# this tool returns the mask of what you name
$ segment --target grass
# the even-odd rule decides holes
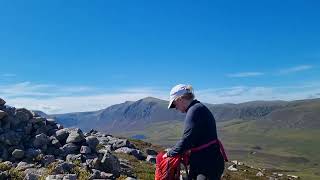
[[[243,123],[233,124],[229,126],[225,126],[220,133],[222,139],[228,149],[239,149],[246,150],[241,154],[231,155],[232,158],[242,160],[257,166],[263,166],[294,170],[292,174],[300,176],[306,179],[320,179],[318,168],[313,164],[319,164],[320,158],[318,155],[320,151],[320,132],[315,129],[294,129],[278,128],[266,130],[260,127],[257,127],[254,121],[244,121]],[[258,146],[262,147],[261,153],[254,156],[248,155],[248,152],[253,151],[252,146]]]
[[[71,173],[73,173],[77,175],[77,179],[80,180],[86,180],[90,179],[90,175],[91,175],[89,171],[86,169],[82,167],[81,166],[81,161],[79,160],[75,160],[71,162],[76,166],[71,170]]]
[[[54,171],[55,167],[56,169],[57,163],[58,162],[54,162],[50,164],[49,164],[45,172],[40,176],[39,180],[45,180],[47,176],[52,175]]]
[[[90,179],[90,175],[91,175],[89,171],[88,172],[85,168],[78,166],[76,166],[71,172],[77,175],[77,179],[80,180],[86,180]]]
[[[105,148],[106,147],[102,144],[97,144],[96,149],[98,151]]]
[[[140,161],[138,160],[133,156],[123,153],[115,153],[115,157],[116,156],[119,158],[125,159],[129,161],[129,164],[133,167],[134,173],[137,178],[137,179],[150,180],[154,180],[155,166],[155,165],[145,161]],[[123,178],[125,179],[126,178],[122,176],[122,178]]]
[[[133,172],[137,179],[150,180],[154,180],[155,166],[154,164],[144,161],[140,161],[135,158],[134,156],[123,153],[115,153],[113,154],[119,158],[120,158],[128,160],[131,167],[132,166],[133,168]],[[147,148],[148,149],[152,149],[158,152],[163,150],[164,148],[161,146],[157,145],[147,142],[141,140],[131,139],[129,137],[129,141],[138,149],[144,152],[145,154]],[[120,176],[119,180],[127,178],[124,176]]]
[[[12,168],[9,170],[9,174],[11,178],[11,179],[18,180],[23,180],[25,175],[23,175],[25,174],[19,171],[14,168]]]
[[[133,131],[121,132],[119,133],[123,136],[129,137],[133,136],[137,134],[141,134],[146,136],[146,139],[143,140],[146,141],[153,143],[151,144],[156,144],[164,146],[168,146],[173,144],[178,141],[182,134],[183,128],[183,123],[180,121],[173,120],[171,121],[166,121],[158,122],[150,124],[147,128],[142,129],[144,130],[137,131]]]
[[[77,179],[80,180],[86,180],[90,179],[90,172],[84,168],[80,166],[80,160],[76,160],[72,162],[75,166],[71,171],[70,173],[73,173],[77,175]],[[55,163],[51,163],[47,168],[44,174],[40,176],[39,180],[45,180],[47,176],[55,174],[54,171],[54,170],[58,164],[56,163],[58,162],[53,162]]]
[[[0,171],[8,171],[9,175],[11,179],[19,180],[23,180],[24,178],[24,173],[17,170],[13,167],[11,167],[4,163],[0,163]]]
[[[217,124],[219,138],[221,139],[229,155],[230,159],[235,159],[243,161],[254,166],[280,169],[293,170],[292,174],[300,176],[304,179],[320,179],[320,155],[320,131],[317,129],[300,129],[278,128],[270,128],[262,126],[258,126],[255,121],[233,120],[232,121],[222,122]],[[145,140],[154,144],[159,144],[165,146],[172,146],[178,141],[182,134],[183,126],[183,122],[179,121],[167,121],[149,125],[148,128],[138,131],[127,132],[121,135],[129,137],[136,134],[142,134],[146,136]],[[254,151],[261,152],[254,155],[249,153]],[[253,148],[258,146],[262,148],[259,150]]]
[[[6,171],[11,169],[11,167],[5,163],[0,163],[0,171]]]
[[[129,138],[128,140],[133,144],[134,144],[136,148],[143,151],[144,153],[146,150],[147,149],[152,149],[158,152],[163,150],[164,149],[163,146],[157,145],[155,145],[151,143],[140,140],[132,139]]]

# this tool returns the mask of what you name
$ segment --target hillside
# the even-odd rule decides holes
[[[6,102],[0,98],[0,126],[1,130],[0,135],[0,179],[31,180],[55,180],[66,179],[73,180],[110,179],[133,180],[137,179],[150,180],[154,180],[155,164],[155,158],[157,153],[165,148],[164,147],[139,140],[129,139],[114,136],[93,130],[85,133],[81,129],[75,128],[65,128],[52,119],[46,118],[44,113],[37,111],[31,111],[24,108],[16,108],[5,105]],[[268,169],[251,166],[239,161],[233,161],[227,163],[222,179],[227,180],[247,179],[247,178],[259,180],[271,179],[296,179],[297,177],[284,170],[278,169]]]
[[[318,163],[320,165],[319,153],[320,135],[318,129],[320,126],[320,99],[310,99],[294,101],[256,101],[237,104],[206,104],[215,116],[220,137],[225,144],[231,157],[248,163],[254,165],[271,168],[278,168],[293,171],[298,174],[309,179],[315,179],[319,177]],[[183,126],[183,121],[184,115],[176,112],[175,110],[166,110],[167,102],[165,101],[149,97],[135,102],[127,102],[109,107],[100,111],[92,112],[72,113],[60,115],[54,115],[57,119],[57,121],[72,127],[98,128],[100,130],[122,136],[139,138],[156,144],[160,144],[166,146],[171,146],[181,137]]]
[[[57,120],[57,121],[70,127],[80,127],[86,130],[93,128],[108,132],[125,131],[129,128],[132,130],[144,128],[145,125],[149,123],[158,122],[165,120],[177,120],[175,119],[183,120],[184,115],[180,113],[173,111],[168,111],[166,101],[150,97],[133,102],[128,101],[120,104],[114,105],[102,110],[91,112],[85,112],[62,114],[49,115]]]
[[[174,120],[183,121],[184,115],[174,110],[167,110],[167,101],[162,100],[150,97],[133,102],[129,102],[129,101],[106,108],[98,111],[90,112],[84,112],[50,115],[51,118],[54,118],[61,123],[68,127],[79,127],[89,131],[92,127],[107,132],[113,132],[117,133],[122,131],[125,132],[129,128],[132,130],[136,130],[143,129],[151,124],[164,122]],[[314,127],[312,123],[319,112],[315,110],[320,101],[318,98],[313,100],[295,101],[290,102],[282,101],[256,101],[238,104],[219,104],[215,105],[211,104],[206,104],[215,116],[217,122],[228,121],[239,119],[246,120],[268,120],[275,121],[279,120],[279,117],[289,117],[291,125],[299,125],[299,123],[304,124],[300,128]],[[286,119],[280,119],[279,123],[283,122],[282,125],[287,124]],[[299,116],[292,114],[294,108],[299,115]],[[305,107],[308,111],[304,111]],[[300,122],[298,123],[291,123],[292,122]],[[317,126],[320,126],[315,122]]]

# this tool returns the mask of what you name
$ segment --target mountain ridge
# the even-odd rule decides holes
[[[59,122],[72,127],[80,127],[86,130],[93,128],[106,131],[117,128],[125,131],[130,125],[130,129],[142,128],[150,123],[168,121],[172,120],[183,121],[185,115],[183,114],[171,109],[167,110],[167,101],[152,97],[147,97],[136,101],[127,101],[123,103],[113,105],[103,109],[95,111],[60,114],[53,114],[47,116],[54,118]],[[320,99],[305,99],[307,100],[285,101],[254,101],[236,104],[212,104],[204,103],[214,115],[217,122],[229,121],[237,119],[248,120],[263,120],[261,121],[270,120],[282,120],[277,117],[282,117],[293,112],[295,108],[307,109],[304,111],[300,111],[300,114],[310,114],[312,117],[301,115],[300,124],[308,123],[307,121],[317,115],[319,113],[310,105],[316,106],[320,103]],[[310,125],[303,126],[305,128],[310,127]],[[318,123],[310,123],[314,124],[318,125]],[[311,111],[313,113],[307,113]]]

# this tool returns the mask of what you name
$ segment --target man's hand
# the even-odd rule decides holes
[[[163,158],[167,158],[168,156],[167,152],[161,157]]]
[[[167,152],[161,157],[163,158],[167,158],[168,157],[168,153],[171,149],[172,148],[168,148],[163,151]]]

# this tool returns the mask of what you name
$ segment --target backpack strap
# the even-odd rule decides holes
[[[206,148],[214,144],[218,143],[220,148],[220,151],[225,161],[228,162],[228,159],[226,153],[222,144],[220,140],[218,139],[213,140],[211,141],[206,144],[204,144],[200,146],[192,148],[191,149],[190,151],[192,152],[196,152]]]

